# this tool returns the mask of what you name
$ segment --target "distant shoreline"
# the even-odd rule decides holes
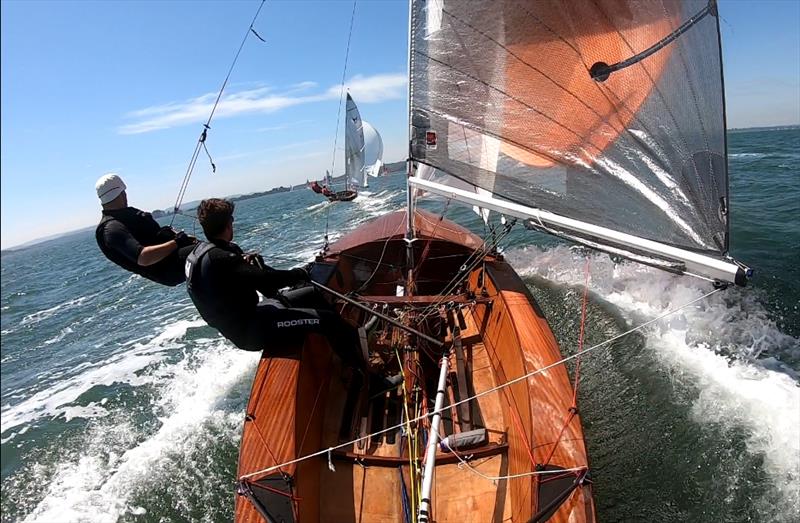
[[[30,240],[24,243],[1,249],[0,253],[11,252],[33,246],[37,244],[69,235],[93,229],[94,225]],[[232,201],[240,201],[278,193],[288,192],[294,189],[306,187],[305,182],[292,186],[281,186],[258,192],[225,197]],[[725,131],[728,133],[753,132],[762,132],[800,129],[800,123],[796,124],[771,126],[736,128],[730,128]],[[386,164],[387,170],[389,174],[399,171],[405,166],[405,160]],[[172,215],[173,209],[157,209],[152,211],[153,217],[157,219]],[[198,200],[181,205],[181,211],[190,211],[196,208],[200,201]],[[341,176],[333,178],[337,181]]]
[[[0,252],[4,254],[10,252],[21,250],[37,245],[41,243],[71,235],[90,231],[95,229],[96,225],[92,225],[79,228],[30,240],[20,244],[4,248]],[[233,202],[251,199],[290,191],[296,189],[304,189],[308,183],[302,183],[291,186],[280,186],[264,191],[257,192],[233,196],[226,196],[225,198]],[[174,213],[173,209],[157,209],[150,212],[154,218],[158,219],[173,215]],[[404,161],[386,164],[387,170],[389,174],[396,172],[406,165]],[[192,211],[199,205],[200,201],[198,200],[181,205],[181,212]],[[334,178],[334,180],[342,179],[343,175]]]

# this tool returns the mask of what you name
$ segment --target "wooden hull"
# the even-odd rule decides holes
[[[355,406],[348,403],[348,391],[326,340],[320,336],[308,336],[300,359],[262,358],[253,385],[244,428],[238,468],[241,495],[236,497],[236,520],[242,522],[264,521],[260,509],[275,521],[332,522],[410,522],[417,493],[426,420],[416,425],[406,422],[420,414],[402,412],[421,403],[412,399],[427,395],[427,408],[432,409],[438,356],[431,345],[381,325],[370,339],[371,356],[391,374],[402,359],[406,376],[404,385],[370,400],[362,392]],[[407,277],[404,211],[378,219],[332,245],[323,263],[334,269],[325,284],[345,293],[358,289],[364,303],[381,304],[381,310],[403,310],[419,329],[444,341],[452,354],[445,406],[561,360],[561,354],[548,325],[523,282],[503,259],[489,255],[469,269],[462,287],[448,293],[454,305],[423,320],[423,314],[482,241],[458,225],[421,211],[415,217],[417,239],[414,249],[416,291],[412,297],[396,297],[396,288]],[[467,450],[452,452],[438,451],[432,497],[432,522],[462,522],[595,521],[587,457],[579,416],[573,412],[573,387],[563,364],[480,397],[463,405],[445,409],[441,431],[443,437],[485,427],[486,440]],[[283,467],[280,471],[258,472],[402,423],[406,433],[393,429],[323,455]],[[354,323],[362,324],[366,318],[354,307],[346,307],[342,314]],[[534,469],[579,469],[529,476]],[[493,481],[481,476],[518,476]],[[408,342],[413,350],[394,350]]]

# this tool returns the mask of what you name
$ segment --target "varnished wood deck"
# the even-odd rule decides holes
[[[339,431],[346,392],[324,337],[309,336],[301,360],[262,358],[254,382],[248,413],[254,418],[245,422],[239,461],[239,477],[340,443]],[[475,409],[488,431],[490,444],[509,445],[504,451],[472,460],[470,464],[485,475],[498,476],[528,473],[553,453],[549,464],[565,468],[588,466],[579,415],[573,418],[556,444],[572,403],[572,387],[565,366],[559,366],[478,399]],[[524,284],[506,262],[489,260],[483,280],[490,303],[459,303],[467,327],[461,332],[473,391],[481,392],[562,359],[558,347],[544,317],[540,314]],[[294,478],[295,516],[302,522],[402,522],[403,518],[401,478],[408,485],[408,465],[395,465],[401,455],[399,435],[392,443],[384,437],[361,448],[355,444],[341,450],[346,453],[393,457],[390,464],[371,466],[335,459],[336,472],[329,471],[326,457],[311,459],[282,470]],[[537,512],[539,480],[534,476],[491,482],[451,461],[436,466],[432,504],[432,522],[526,522]],[[548,521],[561,522],[593,521],[594,514],[589,485],[576,488]],[[340,255],[381,238],[387,239],[405,218],[402,212],[379,220],[368,230],[377,237],[368,238],[361,229],[357,241],[346,237],[338,242]],[[263,521],[244,496],[236,500],[236,520],[243,522]],[[460,245],[474,246],[474,236],[456,225],[445,221],[446,236]],[[429,216],[417,219],[419,237],[435,231]],[[342,275],[335,286],[346,291],[352,276]],[[477,291],[480,267],[471,273],[470,286]],[[370,290],[370,300],[380,301],[380,293]],[[457,417],[456,409],[444,416]]]

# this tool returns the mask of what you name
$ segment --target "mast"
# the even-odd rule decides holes
[[[414,172],[414,167],[412,157],[413,129],[411,111],[411,99],[413,91],[413,83],[411,74],[412,68],[412,56],[411,46],[413,39],[413,2],[409,1],[408,14],[408,35],[407,62],[409,83],[408,88],[407,104],[409,148],[408,147],[407,172],[407,188],[406,211],[407,217],[405,241],[406,241],[406,262],[408,273],[408,277],[406,283],[406,290],[407,294],[411,294],[413,285],[411,279],[413,272],[414,262],[413,251],[414,231],[414,200],[413,193],[414,189],[411,182]]]

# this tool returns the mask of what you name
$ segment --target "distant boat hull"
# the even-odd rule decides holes
[[[354,200],[358,194],[355,190],[345,190],[343,191],[339,191],[332,194],[326,197],[332,202],[337,201],[344,201],[346,202]]]
[[[419,492],[412,482],[408,438],[395,429],[330,452],[331,471],[326,453],[267,473],[257,472],[401,423],[406,402],[402,386],[371,399],[362,393],[354,404],[340,376],[340,368],[323,337],[312,335],[307,338],[299,359],[262,357],[254,380],[241,443],[238,470],[240,495],[236,500],[236,522],[275,520],[314,522],[363,522],[406,521],[413,493]],[[498,390],[460,407],[445,409],[442,435],[460,434],[485,427],[486,439],[458,455],[485,476],[522,476],[493,482],[462,466],[453,452],[437,451],[431,522],[537,521],[590,522],[595,519],[587,457],[579,415],[573,411],[573,388],[563,364]],[[555,338],[528,289],[511,267],[498,256],[487,255],[478,264],[469,264],[469,275],[460,289],[445,298],[454,305],[415,325],[453,347],[445,406],[561,360]],[[403,278],[406,253],[405,211],[384,216],[335,242],[315,266],[329,270],[321,282],[344,294],[357,290],[363,303],[380,305],[382,311],[400,310],[419,318],[423,309],[441,298],[437,294],[483,242],[461,226],[419,210],[415,216],[416,241],[412,244],[417,267],[413,274],[418,288],[414,296],[397,296],[397,281]],[[397,371],[402,357],[406,390],[426,391],[429,409],[436,389],[437,357],[433,346],[419,340],[412,341],[417,351],[403,351],[403,333],[380,321],[370,340],[371,356],[382,362],[388,375]],[[366,316],[350,305],[341,314],[354,324],[364,324]],[[542,476],[525,475],[538,468],[548,470],[571,469]]]

